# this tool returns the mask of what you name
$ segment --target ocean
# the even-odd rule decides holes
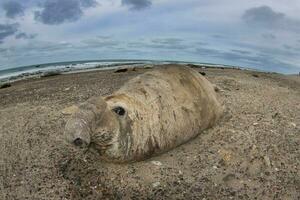
[[[146,60],[86,60],[84,61],[75,61],[61,62],[40,64],[13,68],[0,70],[0,82],[4,82],[13,81],[40,75],[51,72],[56,72],[60,73],[67,72],[74,72],[83,70],[96,69],[116,68],[120,66],[141,66],[145,65],[166,64],[192,64],[215,67],[227,67],[222,65],[207,63],[201,63],[178,61],[168,61]],[[228,68],[232,66],[227,66]]]

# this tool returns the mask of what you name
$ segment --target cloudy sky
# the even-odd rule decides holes
[[[145,59],[191,61],[215,63],[244,66],[269,71],[274,71],[286,73],[300,72],[300,0],[294,0],[140,0],[23,0],[0,0],[0,69],[15,67],[26,65],[62,61],[97,59]]]

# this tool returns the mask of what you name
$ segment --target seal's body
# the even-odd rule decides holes
[[[72,115],[66,125],[66,134],[69,141],[79,146],[84,146],[95,149],[99,152],[101,157],[106,160],[118,162],[135,161],[144,159],[151,156],[171,149],[185,142],[198,135],[201,131],[214,125],[222,112],[222,107],[218,101],[212,84],[196,71],[185,66],[174,66],[158,67],[147,72],[132,79],[117,91],[110,96],[93,98],[84,103],[79,106],[77,111]]]

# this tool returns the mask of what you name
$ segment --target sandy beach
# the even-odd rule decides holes
[[[128,164],[110,164],[98,159],[95,154],[76,151],[64,141],[63,134],[66,117],[61,112],[65,107],[82,102],[93,96],[110,94],[131,78],[151,69],[139,68],[115,74],[113,70],[91,71],[24,80],[13,82],[10,87],[0,89],[0,199],[191,199],[300,199],[300,77],[280,74],[221,68],[194,68],[200,72],[205,72],[205,77],[219,88],[218,96],[226,107],[225,115],[216,126],[203,132],[195,139],[168,152],[144,161]]]

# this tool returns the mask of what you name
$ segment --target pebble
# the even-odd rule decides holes
[[[159,161],[151,161],[151,163],[157,166],[161,166],[163,164]]]
[[[296,127],[296,124],[292,122],[290,124],[294,127]]]
[[[271,164],[270,160],[268,156],[264,156],[264,159],[267,166],[270,167],[271,165]]]
[[[160,182],[158,180],[156,183],[155,181],[152,185],[154,188],[160,186]]]

